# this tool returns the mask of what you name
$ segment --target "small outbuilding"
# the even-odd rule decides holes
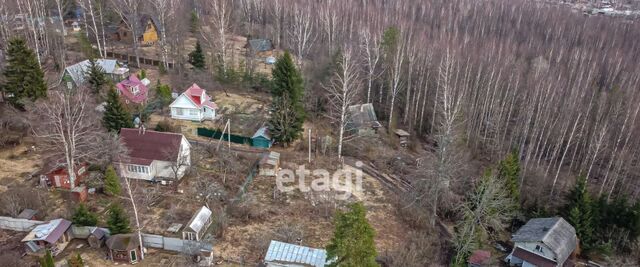
[[[95,248],[101,248],[105,242],[107,238],[107,231],[97,227],[93,227],[90,232],[89,236],[87,238],[88,244],[89,242],[90,247]]]
[[[22,219],[32,220],[36,220],[36,216],[37,212],[36,210],[28,209],[24,209],[17,217],[17,218]]]
[[[140,260],[141,250],[140,241],[138,235],[134,233],[128,234],[120,234],[114,235],[108,238],[106,242],[106,245],[109,251],[109,256],[113,262],[118,262],[130,263],[132,264],[136,263]]]
[[[267,149],[271,147],[273,142],[272,143],[271,135],[270,135],[268,127],[264,126],[263,126],[255,132],[255,133],[252,137],[252,145],[253,147],[262,148],[267,148]]]
[[[346,129],[348,133],[363,136],[372,135],[376,133],[378,128],[382,127],[378,120],[372,103],[367,103],[363,104],[353,105],[348,107],[348,113]]]
[[[475,250],[468,259],[468,267],[481,267],[490,266],[491,253],[489,251],[483,250]]]
[[[270,244],[262,265],[268,267],[298,267],[302,266],[309,267],[324,267],[327,263],[327,254],[326,250],[307,247],[272,240]]]
[[[52,164],[45,167],[44,172],[41,179],[46,181],[47,185],[59,188],[67,189],[71,189],[71,182],[67,167],[61,164]],[[74,187],[79,186],[82,181],[87,177],[88,173],[88,165],[85,163],[76,166],[74,171],[75,173]]]
[[[64,250],[72,238],[71,229],[71,222],[64,219],[54,219],[47,223],[36,226],[27,236],[22,239],[26,246],[27,250],[27,254],[39,256],[44,255],[46,250],[49,250],[54,257]]]
[[[394,131],[395,135],[399,138],[400,145],[403,147],[405,147],[408,145],[409,141],[410,134],[406,131],[401,129],[397,129]]]
[[[277,176],[277,173],[279,169],[280,159],[280,153],[272,151],[266,153],[265,152],[259,162],[258,169],[259,167],[259,175],[264,176]]]
[[[202,206],[191,219],[184,228],[182,232],[182,238],[185,240],[194,240],[199,241],[204,235],[212,222],[212,214],[211,210],[204,206]]]

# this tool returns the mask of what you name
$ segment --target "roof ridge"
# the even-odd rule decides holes
[[[559,217],[551,217],[551,219],[555,219],[555,221],[553,225],[549,228],[543,236],[541,242],[542,242],[547,245],[545,241],[552,231],[554,229],[558,226],[559,223],[561,218]]]

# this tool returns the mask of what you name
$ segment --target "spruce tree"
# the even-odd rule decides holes
[[[195,69],[204,69],[206,65],[205,62],[205,56],[202,49],[200,44],[197,40],[195,50],[190,53],[189,54],[189,63],[193,65]]]
[[[337,212],[335,219],[335,232],[330,244],[327,247],[327,258],[334,261],[327,266],[355,267],[359,267],[378,266],[375,260],[377,255],[374,240],[375,233],[373,228],[368,222],[366,218],[366,208],[360,203],[355,203],[350,206],[349,212]]]
[[[44,80],[44,73],[39,65],[38,60],[34,52],[26,46],[25,40],[19,39],[13,39],[9,41],[7,53],[7,63],[3,73],[5,81],[2,87],[8,102],[19,109],[23,109],[25,100],[33,101],[47,96],[47,86]]]
[[[574,188],[569,193],[567,197],[567,204],[564,209],[564,214],[563,214],[569,223],[574,226],[577,235],[583,247],[587,250],[593,246],[594,242],[593,236],[594,230],[593,226],[595,221],[593,217],[592,209],[593,205],[592,201],[586,186],[586,178],[582,176],[578,178],[578,180]]]
[[[120,101],[119,96],[115,89],[112,87],[109,91],[107,95],[107,99],[105,109],[103,116],[103,124],[107,130],[114,132],[119,132],[121,128],[129,128],[133,127],[132,119],[130,114],[125,108]]]
[[[302,101],[304,88],[303,79],[300,73],[297,69],[289,53],[285,52],[283,56],[278,59],[272,72],[272,86],[271,91],[273,99],[272,112],[275,116],[271,117],[269,125],[271,133],[275,141],[286,144],[290,144],[300,136],[305,117],[304,107]]]
[[[82,203],[80,203],[76,208],[72,217],[72,219],[73,223],[82,226],[96,226],[98,221],[97,215],[96,214],[89,211],[86,206]]]
[[[517,151],[512,151],[514,152],[509,153],[504,160],[500,161],[498,168],[498,177],[504,182],[506,190],[507,190],[511,198],[517,203],[519,203],[519,186],[520,164]]]
[[[113,203],[109,208],[108,215],[107,224],[110,231],[111,235],[126,233],[130,233],[131,231],[129,224],[129,220],[121,205],[118,203]]]
[[[108,195],[116,196],[120,194],[121,192],[121,187],[119,179],[113,167],[112,166],[108,166],[105,172],[104,189],[105,193],[110,194]]]
[[[104,70],[101,66],[97,64],[97,61],[93,58],[89,58],[89,67],[86,72],[87,79],[93,92],[97,94],[101,91],[102,87],[108,82],[107,77]]]

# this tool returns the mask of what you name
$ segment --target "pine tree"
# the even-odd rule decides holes
[[[512,151],[514,152],[509,153],[504,160],[500,161],[498,168],[498,177],[503,180],[505,185],[505,189],[509,192],[510,197],[517,203],[519,203],[519,186],[520,164],[517,151]]]
[[[110,195],[115,196],[119,195],[121,192],[121,186],[119,178],[116,173],[113,167],[112,166],[108,166],[105,172],[104,189],[105,192]]]
[[[72,218],[73,223],[82,226],[96,226],[98,221],[98,218],[96,214],[89,211],[86,206],[82,203],[80,203],[75,210],[73,215]]]
[[[169,86],[170,85],[162,84],[158,84],[156,88],[156,94],[161,101],[163,105],[168,105],[171,101],[172,100],[171,89]]]
[[[97,64],[97,61],[92,57],[89,61],[89,67],[86,72],[86,75],[91,88],[94,93],[99,94],[103,86],[108,82],[107,77],[104,70],[101,66]]]
[[[197,40],[195,50],[190,53],[189,54],[189,63],[190,63],[197,69],[203,69],[206,67],[205,60],[205,56],[202,49],[200,44]]]
[[[335,219],[335,232],[330,244],[327,247],[327,253],[328,259],[335,260],[329,266],[356,267],[378,266],[375,260],[377,253],[375,247],[374,238],[375,234],[374,230],[369,224],[366,218],[366,211],[364,207],[361,203],[355,203],[350,206],[349,212],[337,212]]]
[[[113,203],[109,208],[108,215],[107,224],[111,234],[112,235],[124,233],[130,233],[131,231],[129,224],[129,220],[121,205],[118,203]]]
[[[41,267],[55,267],[55,263],[52,255],[50,250],[47,249],[44,256],[40,259],[40,263]]]
[[[2,87],[3,92],[8,102],[20,109],[24,109],[24,99],[34,101],[47,96],[47,86],[44,80],[44,73],[39,65],[38,60],[34,52],[26,46],[25,41],[21,39],[13,39],[9,41],[7,53],[7,63],[3,73],[5,81]]]
[[[592,211],[593,204],[587,189],[585,177],[579,177],[575,187],[570,192],[567,197],[567,206],[563,209],[565,212],[564,216],[570,224],[574,226],[577,235],[583,248],[587,250],[594,245],[594,230],[593,226],[595,222]]]
[[[276,63],[272,72],[272,87],[271,91],[273,99],[272,110],[272,114],[277,114],[270,119],[270,130],[275,141],[286,144],[290,144],[300,136],[305,117],[305,113],[302,101],[304,88],[302,76],[296,67],[289,53],[287,51]]]
[[[115,89],[112,87],[107,94],[107,98],[104,115],[103,116],[103,124],[107,130],[115,132],[119,132],[120,128],[129,128],[133,127],[132,119],[130,114],[125,108],[120,101],[119,96]]]

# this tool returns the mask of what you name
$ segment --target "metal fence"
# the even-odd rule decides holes
[[[218,139],[223,138],[223,141],[229,141],[233,142],[231,143],[252,145],[252,138],[238,135],[224,133],[220,131],[201,127],[197,128],[197,130],[198,136],[210,137],[208,138]]]
[[[211,243],[207,242],[190,240],[184,240],[177,238],[170,237],[166,237],[159,235],[146,234],[142,234],[143,244],[146,247],[156,248],[161,249],[183,253],[193,255],[199,254],[202,251],[212,251],[213,247]]]
[[[30,231],[37,225],[43,224],[44,222],[42,221],[23,219],[14,218],[10,217],[6,217],[0,216],[0,229],[25,232]]]

